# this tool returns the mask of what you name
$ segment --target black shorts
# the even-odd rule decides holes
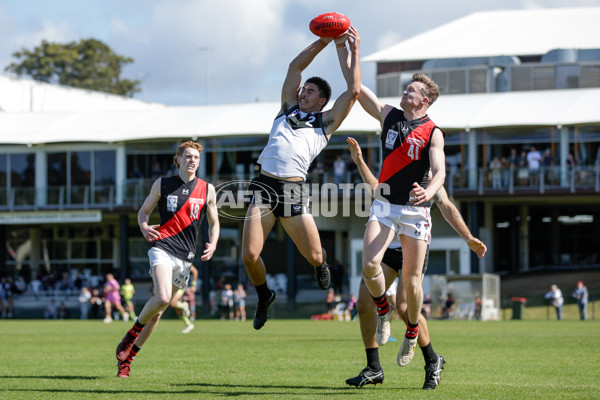
[[[384,263],[389,267],[395,270],[400,274],[402,267],[403,259],[402,248],[396,248],[392,249],[388,248],[385,252],[382,261]],[[423,276],[425,274],[428,266],[429,250],[429,243],[427,246],[426,254],[422,271]]]
[[[253,179],[250,184],[249,189],[253,194],[251,203],[262,207],[266,207],[270,208],[276,217],[291,217],[309,213],[309,194],[308,185],[303,182],[292,182],[286,181],[261,174],[258,177]]]

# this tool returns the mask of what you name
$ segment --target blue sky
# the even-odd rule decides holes
[[[44,39],[64,43],[85,38],[96,38],[108,44],[116,53],[136,59],[123,73],[126,78],[143,80],[143,91],[135,97],[148,101],[177,105],[229,104],[259,101],[278,101],[282,82],[291,59],[317,38],[307,28],[312,17],[325,12],[334,11],[346,14],[358,29],[361,36],[360,52],[363,57],[397,42],[474,12],[503,9],[517,9],[600,6],[600,0],[431,0],[425,3],[385,0],[370,1],[360,0],[229,0],[225,1],[209,0],[0,0],[0,74],[13,60],[12,53],[23,48],[32,49]],[[345,88],[333,46],[328,46],[304,73],[305,77],[319,75],[331,82],[334,98]],[[362,63],[363,81],[369,88],[374,86],[375,69],[373,63]]]

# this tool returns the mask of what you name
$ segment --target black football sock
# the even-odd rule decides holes
[[[438,357],[433,348],[430,341],[430,343],[426,346],[422,347],[421,348],[426,365],[427,364],[429,364],[437,362],[438,358]]]
[[[266,282],[264,284],[257,286],[255,286],[256,291],[260,302],[265,302],[270,298],[271,294],[271,292]]]
[[[372,369],[372,370],[377,371],[381,370],[381,367],[379,357],[378,348],[367,348],[366,350],[367,362],[367,366]]]

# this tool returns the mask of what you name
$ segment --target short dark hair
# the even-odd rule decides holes
[[[307,79],[305,83],[311,83],[317,85],[319,89],[321,99],[322,98],[326,98],[327,102],[323,105],[322,110],[331,98],[331,92],[332,94],[331,88],[327,81],[319,77],[312,77],[308,79]]]

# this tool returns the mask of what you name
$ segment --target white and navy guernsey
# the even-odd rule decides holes
[[[327,144],[328,140],[324,129],[321,112],[304,113],[295,105],[275,118],[267,145],[261,153],[257,162],[264,171],[281,178],[296,177],[301,177],[305,179],[311,163]]]
[[[159,239],[155,241],[153,245],[182,260],[192,261],[195,255],[201,223],[206,211],[207,191],[207,182],[196,177],[189,182],[184,182],[178,175],[161,179],[161,195],[158,206],[160,216]]]
[[[384,122],[381,136],[383,164],[379,178],[379,184],[385,183],[389,185],[390,191],[388,195],[378,189],[376,196],[384,199],[392,204],[403,205],[412,205],[408,195],[413,188],[413,182],[419,183],[421,187],[426,188],[429,183],[428,173],[430,168],[430,161],[429,152],[432,134],[437,127],[427,115],[411,121],[407,121],[402,110],[395,108],[388,113]],[[432,202],[426,202],[418,206],[430,207]]]

